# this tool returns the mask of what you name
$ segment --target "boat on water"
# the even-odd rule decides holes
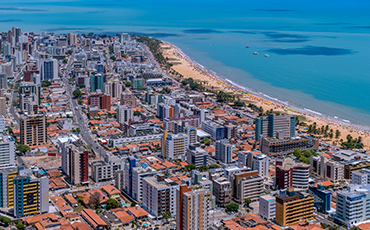
[[[259,53],[257,52],[253,52],[253,55],[259,55]]]
[[[264,54],[264,57],[271,57],[267,54]]]
[[[246,48],[250,48],[247,44],[245,47]]]

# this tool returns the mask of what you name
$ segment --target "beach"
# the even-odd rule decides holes
[[[177,47],[169,42],[163,41],[162,49],[163,51],[163,56],[173,63],[172,69],[173,69],[184,76],[184,78],[192,78],[196,81],[202,81],[206,87],[216,91],[222,91],[237,94],[241,96],[241,101],[250,102],[264,109],[264,111],[274,109],[272,110],[299,116],[303,116],[307,119],[303,120],[308,125],[315,123],[317,127],[329,125],[329,130],[333,128],[333,131],[339,130],[341,134],[339,138],[328,140],[327,143],[334,144],[333,141],[338,141],[341,139],[346,140],[347,135],[351,135],[353,138],[357,138],[361,136],[364,147],[367,150],[370,146],[370,136],[368,127],[350,123],[347,121],[336,121],[318,112],[303,108],[299,108],[288,106],[283,102],[262,93],[251,93],[248,89],[238,86],[231,81],[227,79],[220,78],[217,74],[194,61],[190,58]]]

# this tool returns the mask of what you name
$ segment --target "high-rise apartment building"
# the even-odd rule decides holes
[[[67,35],[68,44],[69,46],[73,45],[77,43],[77,34],[69,33]]]
[[[117,110],[117,119],[118,123],[123,124],[128,124],[131,119],[132,121],[133,117],[133,108],[129,106],[123,105],[119,105],[118,109]]]
[[[61,144],[62,154],[61,152],[62,160],[62,169],[67,175],[70,179],[73,184],[78,185],[88,183],[88,150],[83,147],[82,143],[76,142],[76,143],[69,145],[65,143]]]
[[[275,218],[276,212],[276,201],[274,196],[269,195],[259,196],[259,214],[263,219],[267,220],[267,221]]]
[[[15,150],[15,146],[14,141],[10,136],[0,135],[0,168],[3,167],[7,167],[14,166],[15,162],[15,153],[14,155]]]
[[[207,165],[208,152],[200,147],[199,148],[199,143],[197,147],[197,145],[189,145],[189,148],[188,148],[186,153],[187,161],[188,164],[193,164],[197,167],[204,166],[202,165]]]
[[[235,149],[235,146],[230,143],[229,140],[225,139],[221,140],[216,141],[215,150],[216,154],[215,155],[216,159],[222,162],[222,163],[229,164],[231,163],[233,150]]]
[[[258,171],[258,175],[265,178],[269,176],[269,159],[266,155],[262,154],[254,154],[253,159],[253,170]]]
[[[166,137],[165,153],[166,159],[171,160],[180,158],[184,158],[187,149],[188,137],[186,134],[169,134],[167,138]]]
[[[4,97],[0,97],[0,116],[4,116],[5,118],[6,114],[6,98]]]
[[[19,217],[37,214],[38,213],[44,213],[49,212],[49,180],[46,176],[40,177],[36,176],[31,172],[27,170],[21,170],[18,175],[14,177],[14,216]]]
[[[255,121],[255,139],[256,141],[260,141],[260,136],[271,137],[273,137],[279,139],[295,137],[295,120],[296,120],[295,116],[293,116],[286,114],[281,115],[277,116],[273,114],[270,114],[266,117],[256,118]]]
[[[58,61],[54,59],[47,59],[45,60],[41,60],[41,80],[46,80],[51,81],[57,78],[58,78]]]
[[[293,188],[288,188],[285,195],[283,194],[276,197],[276,216],[275,220],[278,225],[283,226],[288,226],[296,223],[300,221],[309,220],[313,219],[314,205],[314,197],[306,193],[300,192],[295,192]]]
[[[121,105],[127,105],[132,107],[136,107],[136,98],[132,93],[131,91],[126,88],[126,89],[123,93],[122,91],[120,102]]]
[[[47,143],[46,117],[34,116],[22,116],[20,120],[20,143],[25,145],[32,146],[42,145]]]
[[[113,178],[113,165],[107,163],[103,161],[93,161],[95,162],[91,162],[91,178],[97,183],[108,181],[111,181]]]
[[[258,171],[251,171],[247,172],[237,173],[231,176],[233,185],[234,197],[239,203],[243,203],[245,199],[249,199],[253,201],[254,201],[258,200],[261,195],[263,195],[264,190],[264,186],[263,184],[264,178],[258,175]]]
[[[185,185],[181,185],[177,192],[178,196],[177,209],[180,213],[176,215],[177,228],[175,229],[182,230],[205,230],[209,228],[209,217],[210,195],[210,191],[206,189],[198,189],[193,190]]]
[[[0,190],[0,207],[7,208],[15,207],[14,206],[14,177],[18,175],[18,169],[15,165],[10,167],[6,167],[0,168],[0,185],[1,183]]]
[[[314,173],[323,178],[326,178],[333,181],[335,183],[342,181],[344,178],[344,165],[338,162],[329,159],[322,155],[323,156],[311,156],[310,161],[310,173]]]
[[[202,130],[211,135],[211,138],[214,140],[221,140],[225,138],[225,127],[215,122],[211,121],[205,121],[203,122],[202,123]]]
[[[177,183],[170,179],[165,179],[164,174],[158,174],[157,177],[148,177],[144,178],[143,183],[143,206],[145,210],[155,217],[161,217],[164,213],[169,212],[171,213],[171,217],[176,217],[176,212],[177,190],[179,186]]]
[[[293,187],[298,190],[308,190],[309,174],[309,166],[305,164],[301,163],[297,163],[289,157],[285,159],[277,159],[276,161],[275,184],[276,188],[281,189],[285,189]]]
[[[0,73],[0,89],[6,89],[8,88],[7,81],[7,74],[5,73]]]
[[[228,179],[224,177],[220,177],[214,180],[213,181],[213,195],[214,193],[216,203],[223,206],[231,202],[232,193],[232,189],[231,182],[227,180]]]
[[[90,90],[91,92],[95,92],[99,89],[102,93],[104,90],[104,76],[101,74],[92,74],[90,78]]]

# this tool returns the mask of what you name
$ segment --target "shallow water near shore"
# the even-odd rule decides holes
[[[235,1],[231,2],[221,1],[154,1],[143,0],[139,2],[130,0],[126,1],[113,0],[104,2],[93,0],[48,1],[44,0],[21,0],[17,1],[3,0],[0,9],[0,29],[5,32],[13,26],[19,26],[24,31],[42,32],[46,30],[60,33],[77,32],[86,33],[91,32],[113,34],[117,32],[144,33],[171,42],[180,48],[191,58],[220,75],[240,85],[296,106],[354,122],[370,125],[370,17],[370,2],[362,0],[348,1],[279,1],[266,0],[258,1]],[[252,55],[256,51],[260,55]],[[263,57],[266,53],[271,57]]]

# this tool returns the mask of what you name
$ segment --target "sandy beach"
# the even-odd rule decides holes
[[[164,57],[174,64],[171,68],[184,76],[184,78],[192,78],[195,80],[204,82],[205,86],[213,90],[217,91],[221,90],[225,92],[235,93],[241,96],[240,99],[247,102],[247,101],[263,107],[264,111],[273,109],[274,111],[278,111],[290,114],[303,116],[306,118],[305,123],[310,124],[316,123],[318,127],[329,125],[329,130],[333,128],[334,134],[337,129],[341,132],[341,136],[336,140],[344,139],[344,141],[349,133],[354,138],[362,137],[364,148],[368,149],[370,146],[370,138],[369,131],[366,131],[354,125],[332,121],[323,117],[317,116],[308,112],[310,111],[299,110],[295,108],[291,108],[287,106],[252,94],[246,90],[232,84],[233,83],[222,79],[213,74],[202,66],[196,63],[189,58],[178,48],[169,43],[165,42],[162,45]],[[326,142],[334,144],[333,143],[336,139],[333,139]]]

